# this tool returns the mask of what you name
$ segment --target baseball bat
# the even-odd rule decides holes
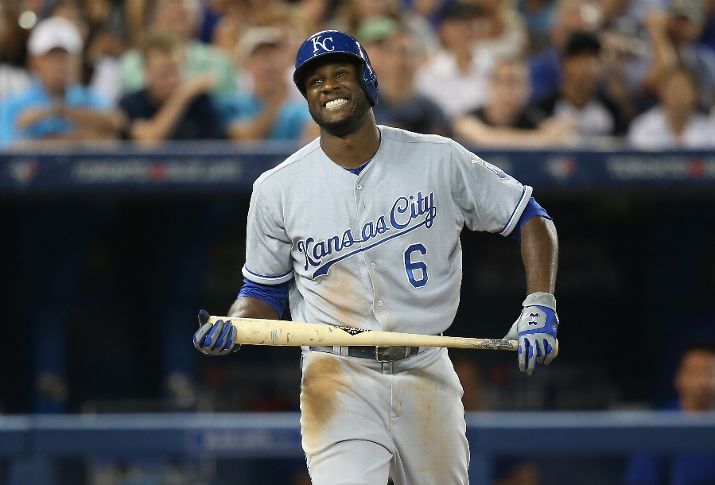
[[[517,340],[470,338],[447,336],[440,336],[370,330],[344,326],[278,320],[241,318],[221,316],[211,316],[208,322],[213,323],[218,320],[229,320],[236,329],[235,343],[240,344],[279,346],[406,346],[463,348],[467,349],[517,351]]]

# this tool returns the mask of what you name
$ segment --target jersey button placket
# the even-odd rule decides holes
[[[358,220],[360,225],[365,222],[364,217],[361,216],[361,208],[366,210],[367,205],[363,197],[363,193],[364,185],[360,182],[356,180],[355,187],[355,198]],[[376,262],[371,262],[366,269],[366,274],[370,282],[373,294],[373,298],[375,298],[375,287],[373,281],[373,272],[376,266]],[[379,303],[375,302],[376,306],[381,307],[383,302],[381,300]],[[373,313],[375,312],[374,305],[373,307]],[[364,256],[367,253],[363,253]]]

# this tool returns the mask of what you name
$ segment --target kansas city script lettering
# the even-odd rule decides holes
[[[305,256],[305,271],[310,267],[318,267],[322,265],[325,258],[338,254],[356,244],[368,243],[387,233],[392,233],[381,240],[373,242],[369,247],[373,247],[387,240],[405,233],[422,225],[428,228],[432,226],[437,211],[434,201],[434,192],[425,195],[418,191],[417,195],[402,196],[396,199],[389,213],[380,216],[367,222],[363,225],[359,234],[355,235],[349,227],[341,234],[336,234],[328,238],[316,242],[312,236],[297,242],[297,250]],[[365,247],[354,252],[355,254],[369,248]]]

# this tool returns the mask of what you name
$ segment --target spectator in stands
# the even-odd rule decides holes
[[[291,98],[291,84],[285,75],[288,60],[284,54],[285,40],[282,31],[269,27],[256,27],[247,31],[239,42],[237,54],[245,71],[249,77],[250,91],[237,91],[222,101],[221,108],[223,118],[229,138],[236,140],[307,140],[317,136],[317,126],[312,120],[304,101]]]
[[[561,86],[532,105],[542,111],[546,116],[568,121],[573,125],[580,142],[590,145],[608,142],[610,137],[624,135],[627,125],[620,109],[606,94],[598,89],[602,80],[602,66],[600,60],[601,45],[595,34],[588,32],[574,32],[570,36],[561,55]]]
[[[530,58],[529,64],[531,88],[531,97],[532,101],[539,99],[557,89],[560,83],[561,63],[560,57],[568,39],[572,32],[579,31],[595,32],[599,25],[599,16],[596,7],[587,0],[558,0],[554,20],[550,32],[550,44],[548,48]]]
[[[715,53],[708,47],[697,42],[704,26],[704,12],[701,0],[671,0],[668,9],[651,11],[646,18],[646,26],[653,54],[649,67],[643,79],[643,86],[646,93],[655,97],[658,92],[659,81],[667,72],[677,67],[684,67],[695,75],[698,88],[698,108],[709,110],[715,99]]]
[[[450,131],[446,117],[440,108],[428,98],[415,92],[414,83],[417,49],[415,41],[411,33],[401,24],[389,17],[376,17],[365,22],[358,30],[358,38],[367,50],[380,81],[379,101],[373,108],[376,121],[380,124],[397,127],[419,133],[432,133],[448,136]]]
[[[282,52],[285,57],[283,61],[285,68],[285,77],[288,81],[290,94],[291,98],[304,102],[305,99],[293,82],[294,63],[295,59],[294,54],[303,40],[317,31],[311,31],[304,35],[300,34],[300,19],[298,16],[297,9],[283,3],[277,3],[260,9],[254,16],[254,27],[270,27],[281,32],[284,48]],[[239,90],[245,87],[251,88],[251,82],[249,79],[247,85],[241,84],[239,79]],[[237,40],[242,37],[236,37]],[[241,71],[240,65],[238,70]]]
[[[469,143],[483,147],[538,147],[569,144],[575,140],[573,128],[569,120],[557,119],[547,119],[541,111],[527,104],[529,95],[528,69],[526,63],[519,58],[509,57],[497,61],[490,74],[489,91],[486,104],[455,120],[453,125],[455,134]]]
[[[142,45],[141,51],[147,83],[145,88],[126,95],[120,99],[119,106],[128,120],[125,136],[142,144],[149,145],[167,140],[216,139],[224,137],[218,111],[208,93],[215,83],[215,79],[212,74],[206,73],[184,78],[184,43],[174,35],[163,32],[156,32],[148,35]]]
[[[37,24],[28,40],[29,63],[35,79],[26,90],[5,100],[0,107],[0,146],[15,145],[21,143],[28,144],[34,141],[51,140],[57,143],[74,143],[84,140],[112,139],[116,137],[121,124],[121,115],[112,109],[108,102],[77,83],[78,57],[82,50],[82,41],[79,33],[73,23],[61,17],[52,17]]]
[[[191,0],[157,0],[150,16],[149,30],[172,33],[181,39],[185,44],[185,67],[187,75],[192,76],[200,74],[211,74],[216,79],[211,91],[214,96],[227,95],[235,90],[235,73],[231,61],[225,53],[217,48],[200,42],[194,39],[200,22],[200,11],[198,2]],[[142,88],[145,83],[144,65],[139,51],[133,50],[124,54],[121,59],[121,83],[123,92],[131,92]]]
[[[451,118],[473,110],[485,102],[485,91],[487,80],[485,74],[489,60],[476,57],[473,47],[476,41],[475,21],[479,13],[475,5],[458,3],[446,9],[441,19],[438,30],[443,47],[425,64],[418,70],[416,78],[416,91],[431,99]]]
[[[628,134],[628,142],[632,147],[645,150],[715,147],[715,121],[697,110],[697,88],[693,75],[683,69],[674,69],[661,78],[659,89],[659,103],[648,111],[635,118],[632,122]]]
[[[625,481],[626,485],[715,484],[715,458],[712,450],[703,450],[701,454],[687,455],[680,455],[672,457],[660,457],[648,455],[636,455],[630,461],[627,468]],[[711,343],[695,343],[690,345],[683,351],[673,383],[677,394],[677,401],[668,408],[690,414],[712,412],[715,408],[715,346]]]

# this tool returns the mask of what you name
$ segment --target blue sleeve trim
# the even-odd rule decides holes
[[[523,206],[525,210],[524,202],[525,198],[530,196],[532,189],[528,186],[523,186],[522,192],[520,196],[519,200],[517,204],[504,227],[499,231],[499,234],[504,235],[510,234],[514,232],[514,228],[512,228],[512,223],[516,215]],[[522,213],[523,215],[523,208]]]
[[[548,219],[552,219],[543,207],[532,197],[531,197],[518,220],[514,229],[510,235],[513,238],[517,241],[520,241],[520,234],[522,226],[529,220],[534,217],[540,216]]]
[[[279,284],[271,285],[262,284],[254,282],[244,277],[244,283],[238,295],[240,297],[251,297],[264,302],[268,304],[275,309],[279,316],[283,314],[288,298],[289,282]]]

